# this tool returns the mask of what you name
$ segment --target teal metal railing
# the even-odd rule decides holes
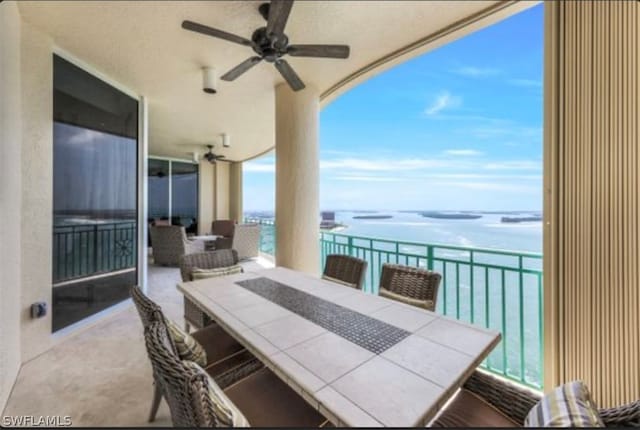
[[[377,294],[381,268],[384,263],[401,264],[435,270],[443,275],[438,299],[437,312],[454,318],[501,332],[503,339],[481,366],[510,380],[541,390],[543,381],[542,278],[542,255],[537,253],[410,242],[348,235],[321,231],[319,243],[322,267],[328,254],[337,253],[350,255],[367,260],[368,266],[364,289],[368,293]],[[261,251],[275,256],[275,227],[272,220],[248,218],[247,222],[257,222],[263,225],[261,237]]]

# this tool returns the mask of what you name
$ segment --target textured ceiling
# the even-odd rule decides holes
[[[187,158],[193,146],[217,142],[216,148],[220,149],[220,133],[229,133],[233,147],[219,151],[231,159],[245,160],[274,146],[274,87],[283,80],[272,65],[263,62],[233,82],[219,81],[217,95],[203,93],[201,67],[216,67],[219,76],[254,53],[250,48],[187,31],[180,27],[182,20],[188,19],[249,38],[254,30],[266,23],[257,11],[260,1],[143,1],[70,1],[60,2],[20,1],[19,6],[24,19],[53,37],[56,46],[85,62],[112,79],[148,98],[150,125],[150,154]],[[293,44],[347,44],[352,47],[349,60],[319,59],[286,57],[306,84],[315,85],[321,93],[376,60],[497,3],[493,1],[296,1],[285,31]]]

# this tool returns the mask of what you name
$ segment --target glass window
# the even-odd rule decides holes
[[[172,191],[171,195],[172,207],[172,224],[185,226],[186,232],[189,233],[197,234],[198,202],[198,166],[192,163],[172,162],[171,168],[172,174],[171,178],[172,184]]]
[[[53,192],[53,299],[52,308],[53,332],[128,298],[128,288],[137,282],[137,195],[138,105],[137,101],[58,56],[54,55]]]

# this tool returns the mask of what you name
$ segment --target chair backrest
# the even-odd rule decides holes
[[[142,324],[145,329],[152,323],[162,320],[163,316],[160,306],[155,303],[144,294],[139,286],[135,285],[131,287],[130,292],[131,297],[140,317]]]
[[[160,306],[143,293],[139,286],[132,286],[130,290],[130,294],[140,317],[144,329],[146,330],[152,323],[160,323],[166,327],[166,320]],[[168,341],[171,348],[177,354],[177,348],[170,337]]]
[[[352,256],[337,254],[329,254],[326,258],[323,276],[336,279],[351,285],[355,288],[359,289],[363,288],[367,265],[367,261]]]
[[[219,250],[183,255],[180,260],[180,270],[183,283],[184,282],[192,281],[192,272],[194,268],[209,269],[232,266],[238,263],[238,256],[236,251],[231,249],[224,249]]]
[[[429,310],[434,311],[437,298],[438,289],[441,279],[441,275],[435,272],[408,266],[385,263],[382,268],[380,282],[381,296],[382,294],[382,289],[389,291],[394,294],[400,296],[410,299],[408,303],[427,308]],[[424,301],[427,305],[416,303]]]
[[[252,223],[250,224],[236,224],[232,244],[232,249],[236,250],[238,255],[239,260],[255,257],[259,256],[261,225]]]
[[[181,256],[186,253],[186,245],[187,239],[184,226],[150,226],[151,243],[153,252],[154,262],[158,264],[164,264],[177,265]]]
[[[169,337],[166,327],[158,322],[153,322],[145,331],[145,343],[157,383],[159,383],[170,410],[173,426],[178,427],[215,427],[216,421],[215,416],[212,412],[213,404],[206,394],[208,389],[208,378],[206,374],[197,371],[192,367],[185,364],[179,358],[170,348]]]
[[[234,221],[230,220],[217,220],[212,222],[212,234],[221,236],[226,237],[232,237],[234,234],[235,225]]]

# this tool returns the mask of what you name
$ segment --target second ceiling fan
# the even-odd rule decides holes
[[[286,60],[281,57],[287,55],[305,57],[315,57],[344,59],[349,57],[350,48],[346,45],[290,45],[289,40],[284,31],[294,0],[272,0],[271,2],[260,5],[259,12],[267,21],[266,27],[261,27],[255,30],[250,40],[230,33],[187,20],[183,21],[182,28],[243,45],[252,48],[257,55],[250,57],[223,75],[220,79],[231,82],[263,60],[273,64],[294,91],[302,90],[306,86]]]

